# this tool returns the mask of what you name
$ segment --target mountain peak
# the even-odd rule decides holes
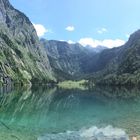
[[[140,41],[140,29],[136,31],[132,34],[130,36],[128,42],[124,45],[127,47],[134,46],[132,44],[136,43],[139,39]]]
[[[106,49],[109,49],[107,47],[103,46],[100,45],[94,48],[92,46],[88,45],[86,46],[84,46],[94,52],[99,53]]]

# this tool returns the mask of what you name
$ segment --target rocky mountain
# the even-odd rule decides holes
[[[10,4],[8,0],[0,0],[0,53],[0,82],[3,83],[8,83],[12,81],[16,83],[26,83],[43,81],[46,82],[54,79],[52,75],[52,70],[49,63],[46,51],[45,52],[43,46],[41,46],[39,39],[35,30],[32,24],[28,18],[21,12],[17,10]]]
[[[100,45],[94,48],[92,46],[88,45],[86,46],[84,46],[94,52],[99,53],[103,51],[104,50],[108,49],[108,48],[104,46],[100,46]]]
[[[60,41],[50,40],[48,41],[44,39],[39,40],[36,32],[32,24],[28,18],[21,12],[17,10],[10,4],[8,0],[0,0],[0,64],[0,83],[4,83],[7,84],[11,82],[18,83],[43,83],[50,82],[58,80],[74,79],[80,79],[85,78],[92,82],[99,84],[118,85],[140,85],[140,29],[131,35],[128,41],[125,45],[115,48],[111,49],[107,49],[103,45],[96,48],[91,48],[90,46],[84,47],[77,43],[75,44],[70,44],[66,42]]]
[[[46,49],[46,51],[48,55],[50,62],[51,65],[54,71],[54,72],[57,76],[58,79],[58,76],[61,80],[61,78],[63,79],[67,78],[65,79],[80,77],[78,76],[82,75],[88,71],[87,63],[89,63],[97,53],[95,52],[93,48],[89,47],[84,47],[81,45],[77,43],[75,44],[70,44],[66,42],[62,41],[50,40],[48,41],[44,39],[42,39],[40,40],[43,45]]]
[[[96,72],[94,68],[93,71],[94,72],[92,76],[90,74],[89,79],[90,79],[99,84],[118,85],[139,85],[140,83],[140,30],[139,30],[137,31],[131,35],[128,41],[126,44],[120,47],[109,50],[104,51],[100,53],[100,57],[98,58],[97,62],[102,65],[102,68],[97,70]],[[92,65],[93,67],[95,66],[93,65]]]
[[[115,48],[109,49],[105,49],[104,46],[102,51],[98,52],[91,48],[90,46],[84,47],[79,44],[69,44],[66,42],[57,41],[53,40],[48,41],[44,39],[41,40],[41,41],[43,45],[46,49],[50,62],[51,66],[53,70],[56,75],[57,79],[65,80],[66,79],[80,79],[85,78],[95,83],[95,82],[99,84],[105,84],[120,85],[124,84],[126,85],[131,83],[131,85],[135,83],[136,83],[134,79],[138,79],[137,80],[137,83],[139,83],[140,75],[139,77],[140,68],[140,30],[131,35],[128,41],[125,45]]]

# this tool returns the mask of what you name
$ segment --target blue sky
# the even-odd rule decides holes
[[[128,36],[136,30],[140,28],[140,0],[10,0],[13,6],[26,14],[34,24],[38,32],[38,35],[47,39],[64,40],[71,42],[69,43],[75,42],[79,42],[84,45],[88,44],[94,47],[98,45],[105,45],[109,47],[117,46],[123,44],[127,39],[128,41]]]

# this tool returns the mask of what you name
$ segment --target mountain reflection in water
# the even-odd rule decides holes
[[[86,90],[70,89],[61,89],[57,87],[49,88],[51,87],[38,87],[38,86],[30,88],[10,87],[4,87],[0,89],[0,138],[3,137],[10,140],[12,136],[24,139],[31,139],[40,138],[44,140],[48,140],[48,136],[57,138],[60,137],[60,132],[63,137],[69,133],[69,137],[75,134],[81,136],[85,131],[87,132],[93,128],[99,130],[97,131],[105,132],[112,127],[112,136],[117,129],[122,130],[120,134],[127,137],[126,133],[130,135],[140,135],[140,90],[138,89],[115,88],[111,87],[97,87],[93,89]],[[89,131],[93,134],[95,131]]]

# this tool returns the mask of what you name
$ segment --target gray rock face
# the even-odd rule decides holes
[[[85,72],[87,60],[88,62],[92,56],[93,58],[96,53],[93,51],[91,51],[91,48],[88,48],[84,47],[77,43],[75,44],[70,44],[66,42],[52,40],[48,41],[44,39],[41,39],[41,42],[46,49],[46,51],[48,55],[50,62],[51,65],[55,73],[57,74],[57,73],[61,74],[63,73],[65,75],[61,75],[62,77],[67,75],[69,77],[81,75]]]
[[[12,81],[19,82],[28,82],[32,81],[35,82],[39,81],[43,79],[46,81],[53,79],[52,72],[48,59],[47,55],[40,43],[36,32],[32,24],[28,18],[21,12],[13,8],[11,4],[10,4],[8,0],[0,0],[0,51],[0,66],[1,82],[4,82],[4,77],[9,77]]]

